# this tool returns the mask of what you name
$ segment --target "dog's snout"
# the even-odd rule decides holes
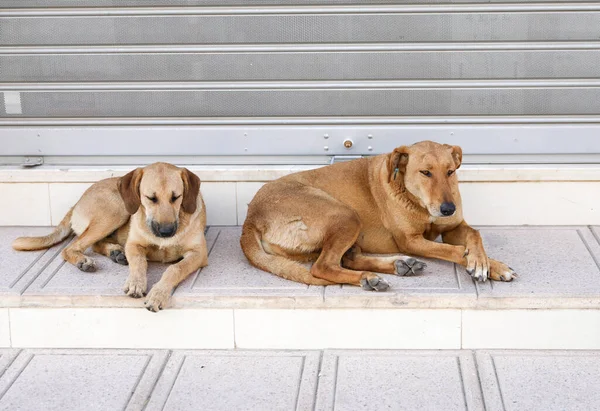
[[[456,207],[454,203],[448,202],[443,202],[440,207],[440,211],[443,216],[450,216],[454,214],[456,210]]]
[[[175,233],[177,229],[177,223],[170,223],[160,224],[153,221],[152,224],[152,230],[155,235],[159,237],[164,238],[172,237]]]

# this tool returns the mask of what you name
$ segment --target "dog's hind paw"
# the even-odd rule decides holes
[[[95,262],[93,259],[86,257],[85,258],[79,261],[78,261],[76,265],[79,270],[86,272],[92,272],[96,271],[96,267]]]
[[[128,265],[128,262],[126,257],[123,251],[119,250],[112,250],[110,253],[110,259],[114,262],[123,265]]]
[[[423,262],[411,257],[405,257],[407,258],[395,260],[396,275],[401,276],[411,276],[416,275],[425,268],[428,266]]]
[[[371,291],[375,291],[379,292],[381,291],[385,291],[389,289],[389,284],[384,280],[380,277],[374,274],[367,274],[362,277],[360,281],[361,286],[364,290]]]

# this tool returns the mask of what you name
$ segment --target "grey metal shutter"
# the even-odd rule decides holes
[[[471,155],[523,156],[521,161],[593,161],[600,152],[600,2],[505,2],[482,0],[460,1],[256,0],[2,0],[0,8],[0,156],[292,156],[367,155],[389,151],[396,146],[427,138],[460,145]],[[344,140],[352,140],[352,148],[345,148]]]

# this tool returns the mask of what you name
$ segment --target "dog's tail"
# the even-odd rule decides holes
[[[242,249],[247,258],[252,265],[260,269],[277,275],[286,279],[310,285],[330,285],[334,283],[314,277],[306,267],[299,263],[282,256],[270,254],[266,252],[262,245],[258,230],[253,226],[249,224],[244,224],[240,241]]]
[[[46,236],[36,237],[19,237],[12,243],[12,247],[16,250],[25,251],[29,251],[45,249],[49,248],[65,240],[72,232],[71,223],[71,219],[73,211],[72,207],[60,223],[54,230],[52,233]]]

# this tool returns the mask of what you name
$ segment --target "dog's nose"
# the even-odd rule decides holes
[[[175,223],[160,224],[153,221],[152,225],[152,229],[155,235],[159,237],[165,238],[172,237],[175,233],[177,228],[177,224]]]
[[[448,202],[443,202],[440,207],[440,211],[443,216],[450,216],[454,214],[456,210],[456,207],[454,203]]]

